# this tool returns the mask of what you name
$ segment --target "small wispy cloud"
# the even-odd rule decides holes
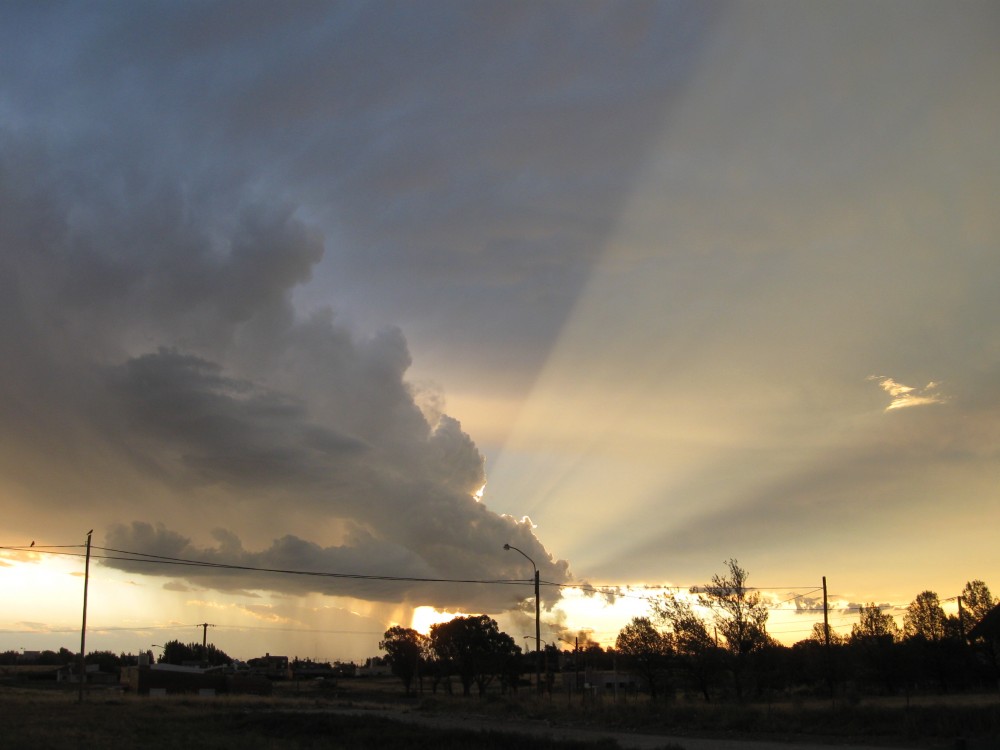
[[[296,620],[281,614],[268,605],[247,605],[245,604],[234,607],[238,611],[244,613],[255,619],[272,623],[287,624],[291,625],[296,624],[302,624]]]
[[[944,403],[947,399],[939,390],[940,383],[933,381],[921,388],[905,385],[888,376],[870,375],[867,380],[876,382],[892,399],[889,405],[885,408],[886,412],[903,408]]]

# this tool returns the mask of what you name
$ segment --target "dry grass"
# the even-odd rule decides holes
[[[641,731],[686,736],[761,739],[795,739],[805,741],[938,747],[953,747],[957,738],[1000,740],[1000,698],[998,694],[880,698],[838,703],[813,699],[766,704],[713,704],[682,700],[651,704],[644,696],[623,702],[538,695],[525,689],[510,697],[491,694],[482,699],[441,693],[405,696],[397,680],[279,683],[270,697],[244,696],[142,698],[94,688],[81,706],[74,688],[0,687],[0,713],[4,718],[4,746],[46,748],[113,746],[117,748],[237,748],[241,750],[356,747],[446,750],[451,747],[594,748],[600,745],[560,744],[550,740],[483,733],[472,736],[460,730],[415,728],[372,715],[363,717],[339,715],[330,709],[376,707],[406,710],[426,715],[477,714],[513,727],[521,719],[545,720],[548,724],[608,731]]]
[[[615,731],[639,731],[685,736],[810,741],[821,742],[942,747],[952,747],[959,738],[1000,740],[1000,694],[878,698],[833,703],[828,699],[791,700],[767,703],[705,703],[699,700],[677,700],[652,703],[647,698],[630,696],[628,701],[569,699],[566,695],[540,697],[526,690],[515,696],[464,699],[458,696],[426,695],[412,700],[414,707],[421,711],[475,713],[499,719],[544,719],[552,724]]]
[[[456,750],[474,747],[486,750],[508,750],[512,746],[529,750],[614,750],[618,745],[607,740],[593,743],[555,741],[547,738],[515,736],[497,732],[416,727],[375,715],[357,716],[317,710],[315,700],[222,696],[210,698],[188,697],[147,698],[121,695],[110,691],[91,691],[81,704],[75,692],[9,688],[0,690],[0,713],[3,717],[3,746],[46,749],[115,747],[120,750],[137,747],[146,750],[236,750],[294,750],[314,748],[384,750]]]

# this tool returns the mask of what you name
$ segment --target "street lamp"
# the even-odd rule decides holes
[[[537,691],[542,692],[541,673],[541,664],[540,611],[539,576],[538,568],[532,559],[525,553],[521,550],[509,544],[504,544],[504,550],[508,551],[513,550],[519,553],[531,563],[534,571],[535,623],[536,661],[535,659],[536,677]]]

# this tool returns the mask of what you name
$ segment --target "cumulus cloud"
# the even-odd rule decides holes
[[[454,414],[408,379],[411,341],[447,360],[456,375],[526,385],[582,286],[672,100],[679,95],[719,9],[699,4],[634,3],[625,11],[602,3],[484,8],[443,1],[419,10],[403,5],[280,8],[267,1],[190,7],[155,2],[108,12],[65,4],[0,8],[0,44],[5,49],[0,90],[0,429],[0,484],[13,528],[30,529],[32,512],[49,512],[53,534],[119,523],[108,539],[235,558],[303,555],[301,562],[348,565],[360,572],[392,560],[412,571],[447,577],[524,577],[524,563],[499,552],[506,541],[528,551],[551,581],[567,578],[566,562],[551,558],[513,497],[498,515],[471,497],[485,482],[482,453]],[[234,539],[213,538],[210,529],[228,529]]]
[[[0,232],[0,341],[5,365],[0,373],[0,436],[12,449],[0,457],[0,474],[10,523],[37,536],[36,513],[48,512],[47,535],[94,526],[110,548],[254,567],[434,578],[525,578],[524,565],[501,552],[507,541],[529,551],[549,580],[568,580],[568,563],[552,559],[529,525],[492,511],[473,496],[485,484],[483,457],[458,420],[439,410],[421,411],[419,393],[405,378],[412,361],[406,339],[397,327],[359,337],[328,308],[302,317],[290,298],[323,254],[325,239],[291,206],[248,199],[242,190],[228,196],[233,217],[181,197],[179,188],[137,189],[134,201],[120,201],[113,188],[122,165],[92,176],[66,158],[76,147],[6,133],[4,155],[0,163],[0,196],[17,210]],[[379,601],[446,604],[457,608],[499,611],[520,598],[507,587],[389,586],[335,578],[293,578],[213,568],[170,568],[110,559],[106,564],[141,574],[166,575],[195,585],[229,591],[323,592]],[[166,185],[169,175],[140,177]]]
[[[824,607],[822,598],[806,596],[800,596],[793,600],[796,613],[812,614],[818,611],[823,611]]]

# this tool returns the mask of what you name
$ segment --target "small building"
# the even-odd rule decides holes
[[[266,653],[264,657],[260,657],[251,659],[247,662],[250,674],[265,677],[272,680],[278,680],[291,679],[291,670],[289,660],[287,656],[277,656]]]
[[[86,683],[91,685],[110,684],[116,684],[119,680],[119,675],[109,672],[102,672],[98,664],[89,664],[85,666]],[[79,664],[72,663],[60,668],[56,672],[56,678],[57,682],[79,683]]]
[[[205,695],[247,693],[262,695],[269,695],[272,689],[271,682],[264,677],[228,672],[225,668],[219,667],[205,669],[166,664],[134,666],[123,667],[120,682],[129,690],[139,695],[178,694],[194,694]]]
[[[356,673],[358,677],[375,677],[392,676],[392,669],[390,665],[374,659],[368,659],[365,664],[357,669]]]
[[[562,683],[565,687],[573,692],[585,692],[595,695],[624,695],[630,693],[636,693],[645,687],[644,683],[637,675],[621,670],[585,670],[578,673],[565,671],[561,673]]]

